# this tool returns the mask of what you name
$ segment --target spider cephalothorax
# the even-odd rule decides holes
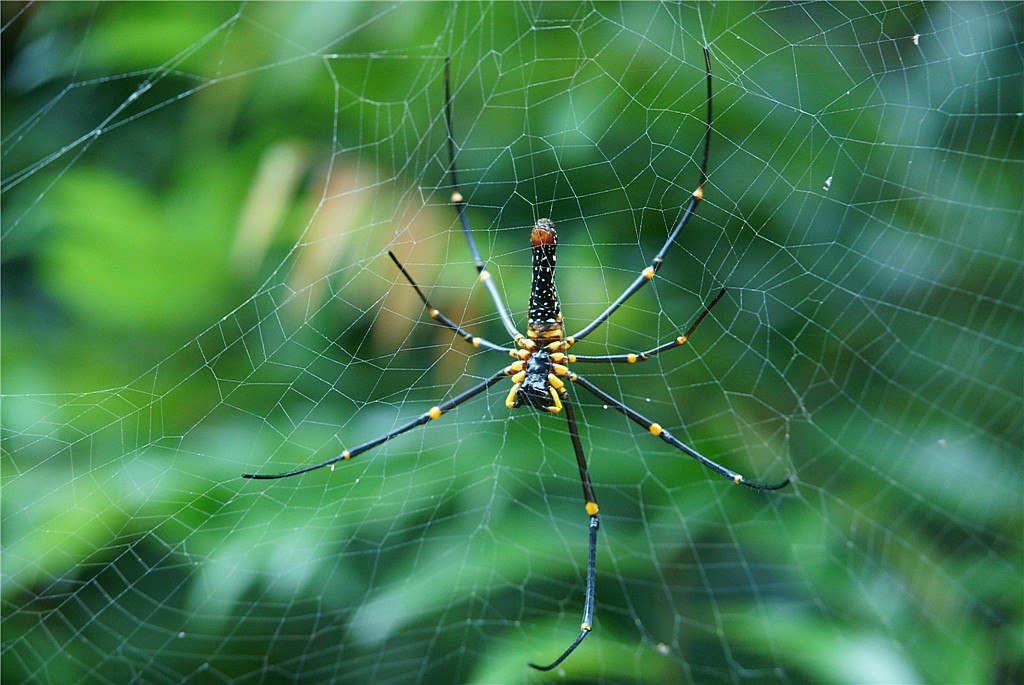
[[[546,347],[529,354],[527,358],[513,364],[509,368],[513,373],[513,385],[505,404],[510,408],[520,407],[524,404],[538,409],[556,412],[563,410],[560,395],[565,393],[564,384],[556,375],[568,375],[567,367],[556,364],[551,360],[552,354]]]

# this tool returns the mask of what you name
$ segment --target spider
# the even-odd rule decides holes
[[[511,409],[525,405],[546,413],[564,414],[578,466],[589,523],[588,564],[582,623],[579,634],[562,654],[548,665],[528,664],[539,671],[549,671],[560,665],[580,645],[593,628],[596,591],[595,587],[597,534],[600,525],[599,510],[579,435],[574,407],[566,385],[576,384],[668,444],[734,483],[758,490],[778,490],[788,485],[791,479],[770,485],[754,482],[702,455],[658,424],[613,397],[568,368],[571,363],[638,363],[684,344],[726,292],[725,287],[710,301],[684,334],[649,350],[619,355],[583,356],[568,351],[603,323],[635,293],[656,276],[668,251],[693,215],[705,192],[712,125],[712,79],[710,53],[704,48],[707,92],[707,118],[699,182],[682,216],[653,260],[606,310],[572,336],[566,336],[555,284],[557,234],[551,219],[538,219],[530,234],[533,267],[526,336],[518,331],[477,248],[466,213],[466,201],[459,190],[455,160],[450,71],[450,57],[444,62],[445,112],[452,203],[471,251],[479,278],[495,305],[503,326],[516,345],[508,348],[468,332],[431,305],[422,289],[393,253],[388,254],[419,297],[430,316],[475,347],[512,356],[515,361],[469,389],[387,433],[311,466],[276,474],[243,474],[246,479],[278,479],[294,476],[348,460],[410,430],[438,418],[510,376],[512,384],[506,396],[505,405]]]

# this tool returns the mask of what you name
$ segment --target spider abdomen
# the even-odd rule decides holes
[[[531,245],[533,256],[533,275],[528,314],[528,334],[530,338],[551,341],[562,340],[565,336],[555,282],[557,236],[553,222],[549,219],[543,218],[537,221],[531,233]]]

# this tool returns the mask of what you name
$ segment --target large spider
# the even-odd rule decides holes
[[[712,125],[712,77],[709,51],[705,49],[707,92],[707,116],[699,183],[683,214],[654,259],[604,312],[572,336],[566,336],[554,281],[557,237],[553,222],[545,217],[537,221],[531,233],[533,272],[526,336],[517,331],[477,248],[467,219],[465,199],[458,188],[455,158],[450,77],[450,57],[445,63],[445,112],[452,192],[451,201],[459,218],[480,277],[516,347],[508,348],[471,334],[431,305],[424,293],[392,252],[388,254],[415,290],[431,317],[455,332],[473,346],[512,356],[516,360],[484,381],[389,432],[314,465],[275,475],[245,474],[246,479],[280,479],[319,469],[354,457],[416,427],[436,419],[509,376],[512,382],[505,404],[509,409],[525,405],[550,413],[564,413],[578,465],[589,523],[589,557],[581,633],[559,657],[547,666],[529,665],[544,672],[557,667],[577,648],[592,629],[595,606],[596,544],[600,521],[599,512],[579,434],[573,405],[566,388],[567,382],[577,384],[654,435],[732,482],[758,490],[776,490],[786,486],[790,478],[771,486],[749,480],[699,453],[662,427],[570,370],[571,363],[637,363],[684,344],[727,290],[723,288],[703,310],[685,334],[647,351],[618,355],[588,356],[572,354],[568,351],[610,317],[628,299],[655,276],[672,244],[692,217],[705,191]]]

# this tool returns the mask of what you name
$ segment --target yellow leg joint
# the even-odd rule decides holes
[[[693,192],[692,196],[698,200],[702,200],[704,195],[704,188],[702,184]]]
[[[655,274],[655,270],[651,267],[646,267],[642,272],[643,276],[648,279],[653,279]]]
[[[598,506],[595,502],[590,501],[586,503],[586,509],[587,513],[591,516],[595,516],[599,511]]]
[[[733,477],[734,483],[739,484],[740,484],[743,479],[743,477],[739,474],[737,474]]]
[[[442,410],[438,406],[434,406],[428,411],[428,415],[431,419],[435,419],[439,418],[442,414]]]
[[[349,451],[345,450],[342,454],[342,458],[346,460],[350,459],[351,455]]]
[[[554,402],[554,406],[548,408],[549,411],[553,413],[557,413],[561,411],[563,407],[558,394],[557,390],[553,387],[549,387],[549,391],[552,397]]]
[[[663,430],[661,426],[657,423],[652,423],[649,427],[649,432],[653,435],[657,436],[661,435]]]
[[[452,203],[458,204],[464,202],[464,196],[457,190],[452,192],[451,199]]]
[[[515,398],[518,391],[520,387],[520,383],[516,382],[512,387],[510,391],[507,396],[505,404],[507,408],[515,408]]]

